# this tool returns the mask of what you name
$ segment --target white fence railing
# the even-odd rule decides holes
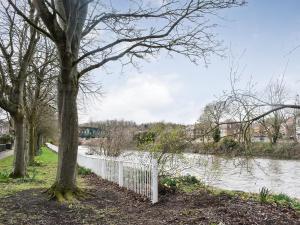
[[[78,165],[93,170],[91,171],[102,178],[118,184],[121,186],[133,191],[138,194],[146,197],[154,203],[158,202],[158,174],[157,161],[152,159],[151,163],[147,163],[135,162],[117,158],[100,156],[90,155],[86,155],[78,153],[77,161]],[[58,153],[58,147],[47,142],[47,147]]]

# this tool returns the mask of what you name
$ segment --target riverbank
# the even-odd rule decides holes
[[[79,177],[79,185],[92,195],[80,201],[69,204],[61,204],[48,200],[48,196],[43,193],[52,183],[55,177],[57,158],[56,154],[44,148],[41,156],[37,157],[38,167],[29,167],[29,177],[24,179],[10,180],[5,175],[11,168],[12,156],[0,161],[0,224],[75,224],[153,224],[157,225],[162,224],[228,224],[232,225],[237,224],[300,224],[300,214],[289,205],[284,205],[271,202],[261,203],[254,198],[246,197],[246,194],[240,194],[236,192],[231,192],[212,190],[199,184],[179,185],[175,192],[167,192],[161,196],[158,204],[152,205],[149,201],[111,183],[101,179],[92,173]]]
[[[231,140],[224,140],[217,143],[204,143],[192,144],[185,152],[193,153],[217,155],[230,158],[234,157],[261,158],[275,159],[290,160],[300,160],[300,144],[292,142],[290,143],[279,143],[275,144],[265,143],[252,143],[250,149],[246,150],[235,142]]]

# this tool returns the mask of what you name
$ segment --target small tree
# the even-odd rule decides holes
[[[149,151],[152,158],[157,159],[159,171],[159,176],[174,175],[178,170],[178,161],[182,158],[182,154],[187,145],[187,141],[185,129],[182,126],[170,127],[162,123],[157,123],[159,124],[154,125],[150,130],[143,134],[138,146],[139,149],[145,151]]]
[[[216,127],[213,132],[212,136],[215,143],[218,143],[220,141],[221,137],[220,131],[219,127]]]

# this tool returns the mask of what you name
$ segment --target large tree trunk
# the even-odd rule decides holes
[[[24,177],[26,174],[26,145],[25,140],[26,142],[25,135],[25,121],[23,116],[21,115],[15,115],[13,117],[15,133],[14,153],[14,166],[13,171],[11,175],[13,177]]]
[[[58,103],[59,115],[60,135],[57,173],[56,182],[54,186],[55,190],[55,197],[61,200],[68,199],[72,195],[77,192],[76,179],[77,151],[78,153],[78,127],[77,100],[78,87],[77,80],[77,72],[75,68],[69,69],[71,70],[66,69],[62,71],[62,76],[63,78],[58,81]],[[62,199],[58,198],[63,197]]]

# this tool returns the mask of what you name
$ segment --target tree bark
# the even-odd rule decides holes
[[[29,122],[29,151],[29,164],[35,163],[34,162],[34,158],[36,154],[36,142],[37,140],[35,131],[35,127],[33,123],[34,122]]]
[[[36,144],[35,142],[36,146],[36,150],[35,155],[37,155],[35,156],[40,155],[40,153],[41,147],[43,143],[42,142],[42,136],[39,132],[37,135]]]
[[[60,192],[64,195],[69,192],[76,192],[77,188],[76,183],[76,167],[77,163],[78,141],[78,124],[77,101],[78,86],[77,79],[77,73],[76,68],[72,68],[70,65],[69,69],[62,69],[62,79],[59,79],[58,84],[58,99],[60,134],[57,175],[55,185],[56,185],[55,189]]]
[[[24,116],[20,115],[14,115],[13,117],[15,133],[14,153],[14,166],[13,171],[11,175],[13,177],[24,177],[26,174],[26,148],[25,150],[26,145],[25,140],[25,127]]]

